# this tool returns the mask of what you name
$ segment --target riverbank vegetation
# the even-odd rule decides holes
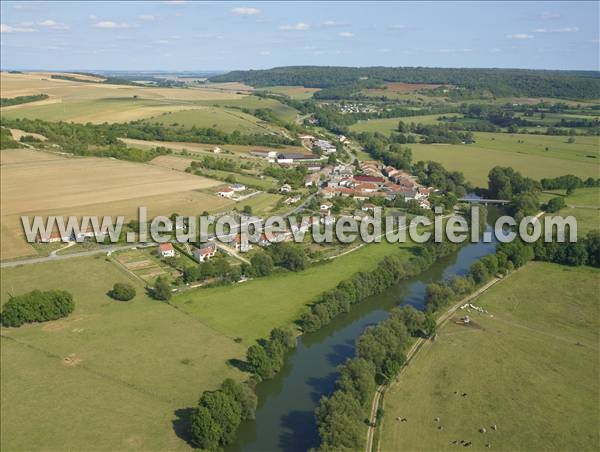
[[[589,267],[571,267],[541,262],[532,262],[489,289],[472,303],[484,311],[458,311],[457,315],[439,329],[436,340],[427,342],[384,395],[384,416],[378,448],[383,451],[410,450],[450,450],[463,449],[467,443],[475,450],[568,450],[592,450],[598,447],[597,431],[600,363],[598,356],[598,333],[600,329],[597,295],[600,271]],[[470,324],[464,324],[458,317],[470,316]]]

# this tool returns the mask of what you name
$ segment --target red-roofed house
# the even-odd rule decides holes
[[[159,250],[159,254],[164,258],[170,257],[174,257],[175,255],[175,250],[172,244],[170,243],[161,243],[163,244],[159,244],[158,248]]]
[[[207,243],[201,246],[193,251],[194,258],[199,262],[204,262],[210,259],[216,254],[217,250],[216,244],[211,242],[212,243]]]

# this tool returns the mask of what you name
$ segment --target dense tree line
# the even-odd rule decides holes
[[[573,175],[566,175],[553,178],[544,178],[540,181],[542,189],[547,190],[565,189],[568,194],[572,194],[577,188],[592,187],[596,187],[600,186],[600,178],[593,179],[595,178],[590,177],[585,180]]]
[[[229,134],[214,128],[199,128],[195,126],[188,129],[165,126],[159,123],[148,123],[141,120],[127,123],[99,124],[80,124],[60,121],[56,122],[45,121],[37,119],[3,119],[3,126],[41,134],[47,137],[51,142],[59,144],[65,151],[80,155],[87,155],[97,146],[108,147],[112,149],[127,148],[118,138],[127,138],[156,141],[197,142],[211,144],[234,144],[279,147],[286,145],[297,145],[297,141],[273,134],[259,134],[243,135],[236,130]]]
[[[577,242],[566,242],[560,243],[555,240],[548,242],[539,239],[532,245],[519,240],[508,243],[503,243],[498,246],[495,254],[488,255],[473,263],[467,275],[460,277],[456,276],[447,281],[431,283],[426,287],[426,307],[428,312],[434,312],[454,301],[458,301],[473,292],[477,286],[482,285],[498,275],[504,275],[532,260],[546,261],[569,266],[591,265],[596,267],[600,267],[600,231],[595,231],[588,233],[585,239]]]
[[[249,370],[258,377],[263,380],[273,378],[279,371],[284,363],[284,358],[285,354],[296,346],[296,338],[293,330],[289,328],[274,328],[270,333],[269,338],[260,340],[255,344],[248,348],[246,356],[246,360]]]
[[[226,82],[241,81],[256,87],[283,85],[291,86],[300,85],[308,87],[325,88],[354,85],[365,78],[390,82],[423,83],[454,85],[473,90],[488,90],[496,96],[516,96],[591,99],[597,98],[597,94],[600,90],[600,77],[597,71],[554,71],[511,69],[432,68],[416,67],[330,67],[308,66],[290,66],[263,70],[241,71],[233,71],[226,74],[214,76],[210,80],[214,82]]]
[[[414,337],[428,337],[435,332],[435,319],[409,306],[393,309],[388,318],[374,326],[367,327],[363,333],[356,341],[355,357],[347,361],[337,369],[338,375],[333,394],[322,397],[315,411],[320,440],[319,451],[357,450],[364,446],[364,420],[368,415],[372,399],[378,381],[389,381],[397,375],[406,360],[406,353]]]
[[[4,327],[19,327],[25,323],[42,322],[59,319],[67,316],[73,311],[75,306],[72,295],[68,292],[60,290],[43,291],[35,290],[28,293],[17,296],[11,296],[9,300],[4,306],[1,315],[1,322]]]
[[[4,127],[0,127],[0,149],[18,148],[22,146],[16,141],[15,141],[9,129]]]
[[[197,406],[191,416],[190,431],[193,444],[197,447],[208,451],[222,450],[222,447],[234,441],[237,429],[243,420],[254,419],[257,405],[257,398],[253,390],[246,384],[236,382],[229,378],[225,380],[217,391],[205,391],[201,396]]]
[[[5,107],[9,106],[22,104],[48,99],[49,96],[46,94],[38,94],[36,95],[19,96],[12,98],[0,98],[0,107]]]
[[[288,168],[274,165],[271,165],[264,168],[263,173],[264,175],[272,177],[282,183],[287,183],[293,188],[299,188],[304,186],[304,180],[307,174],[307,167],[300,165]]]
[[[306,332],[315,331],[330,323],[333,318],[350,310],[352,305],[361,302],[370,296],[378,294],[397,282],[416,275],[423,271],[439,258],[447,255],[456,250],[458,245],[448,242],[437,243],[431,242],[418,249],[418,253],[407,260],[400,256],[387,256],[379,263],[375,269],[369,272],[358,272],[350,278],[339,283],[337,287],[324,293],[311,305],[310,310],[302,315],[299,322],[302,329]]]

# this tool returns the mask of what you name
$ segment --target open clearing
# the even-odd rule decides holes
[[[320,91],[320,88],[309,88],[302,86],[271,86],[260,89],[269,92],[286,95],[293,99],[302,100],[308,99],[312,97],[314,93]]]
[[[22,149],[18,150],[3,150],[1,154],[1,185],[2,203],[0,211],[2,219],[2,258],[7,259],[21,256],[25,246],[14,239],[21,234],[20,215],[123,215],[128,219],[135,217],[139,206],[146,206],[150,216],[167,215],[177,212],[183,215],[194,214],[204,211],[220,211],[233,202],[212,194],[204,193],[204,189],[218,186],[221,182],[168,169],[153,165],[128,162],[111,159],[84,157],[63,158],[43,152]]]
[[[213,107],[206,107],[200,109],[184,110],[176,112],[165,113],[161,115],[148,118],[145,122],[152,123],[159,123],[166,126],[190,128],[194,127],[203,128],[208,128],[213,127],[226,133],[230,133],[236,130],[243,134],[279,133],[279,130],[273,126],[251,115],[232,109]]]
[[[595,187],[591,188],[577,188],[573,194],[566,196],[565,190],[555,190],[543,192],[540,197],[540,201],[544,203],[555,197],[564,197],[567,207],[552,215],[559,215],[563,217],[574,216],[577,221],[577,229],[579,237],[585,237],[589,231],[600,231],[600,188]]]
[[[439,114],[425,115],[411,116],[396,118],[390,118],[369,120],[359,121],[351,126],[350,127],[351,130],[358,133],[363,132],[378,132],[387,135],[393,132],[397,132],[399,122],[401,121],[407,124],[413,123],[432,124],[438,124],[443,123],[437,119],[441,116],[452,117],[458,117],[462,115],[449,113],[444,115]]]
[[[299,272],[281,272],[270,276],[233,285],[213,288],[198,289],[176,296],[172,303],[203,323],[224,334],[239,336],[248,344],[259,337],[266,337],[272,328],[290,324],[299,317],[306,305],[313,301],[315,297],[324,291],[335,287],[340,281],[349,277],[359,271],[369,271],[386,255],[402,252],[408,258],[408,244],[391,244],[385,241],[368,245],[356,251],[333,260],[325,264],[315,266]]]
[[[255,96],[246,96],[233,99],[221,99],[213,101],[206,101],[198,102],[204,105],[213,106],[229,107],[246,108],[250,110],[255,110],[261,108],[272,110],[278,119],[287,122],[294,122],[298,112],[293,108],[274,99]]]
[[[564,136],[547,136],[494,133],[475,133],[476,143],[468,145],[415,144],[409,145],[413,153],[413,160],[433,160],[441,163],[448,169],[464,172],[467,180],[480,187],[487,187],[488,172],[495,166],[509,166],[525,175],[538,180],[545,177],[555,177],[567,174],[573,174],[583,178],[592,177],[597,178],[600,171],[600,148],[597,137],[576,137],[576,143],[569,144]],[[520,139],[524,143],[517,143]]]
[[[44,93],[49,95],[49,99],[37,102],[23,104],[1,108],[1,114],[7,118],[36,118],[55,121],[64,120],[84,123],[125,122],[150,117],[164,112],[193,109],[200,106],[199,103],[203,101],[236,100],[245,98],[234,90],[215,87],[209,89],[199,88],[172,88],[144,87],[82,82],[68,80],[50,79],[51,73],[35,73],[13,74],[2,72],[0,78],[2,89],[2,97],[11,97]]]
[[[489,443],[493,450],[598,450],[600,444],[597,429],[599,422],[599,356],[600,311],[597,301],[600,271],[589,267],[572,268],[546,263],[531,263],[492,288],[473,303],[487,310],[488,314],[469,313],[476,326],[463,326],[450,322],[441,329],[435,342],[428,341],[385,396],[385,413],[380,446],[383,451],[410,450],[455,450],[464,446],[450,443],[456,440],[472,441],[471,450],[487,450],[485,444]],[[408,418],[405,424],[396,420],[398,416]],[[466,314],[459,309],[457,316]]]
[[[42,446],[48,450],[88,450],[91,443],[96,450],[175,450],[188,449],[187,444],[175,434],[174,426],[181,429],[177,411],[195,406],[201,391],[216,388],[225,377],[242,378],[242,373],[226,365],[226,358],[243,358],[246,348],[170,306],[147,298],[140,282],[103,257],[90,257],[5,269],[1,273],[2,303],[7,302],[9,293],[18,294],[35,289],[65,289],[74,294],[76,310],[67,319],[2,330],[1,379],[1,450],[34,450]],[[105,295],[115,282],[127,282],[135,286],[138,295],[130,302],[117,302]]]
[[[287,151],[291,152],[308,153],[307,148],[292,146],[284,146],[280,148],[276,148],[263,146],[233,145],[226,144],[222,145],[183,142],[157,141],[123,138],[119,139],[131,147],[143,149],[150,149],[161,146],[179,152],[186,152],[202,154],[213,154],[213,150],[217,147],[224,151],[228,151],[234,154],[238,154],[249,158],[256,159],[257,157],[251,156],[248,152],[257,150],[264,151],[269,151],[282,152]],[[220,156],[229,157],[233,157],[233,155],[223,152]]]

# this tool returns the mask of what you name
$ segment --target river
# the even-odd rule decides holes
[[[347,359],[354,356],[355,342],[367,326],[375,324],[387,318],[390,310],[399,305],[407,303],[418,309],[424,309],[425,288],[427,284],[457,275],[461,276],[467,273],[472,263],[484,256],[495,252],[496,241],[489,243],[468,244],[455,253],[439,260],[431,267],[417,276],[403,281],[382,293],[353,306],[350,312],[337,317],[330,324],[316,332],[301,336],[296,349],[287,356],[283,369],[274,379],[260,383],[257,387],[259,402],[255,421],[243,422],[239,429],[236,442],[228,447],[227,451],[283,451],[290,452],[303,451],[318,446],[318,435],[314,418],[314,410],[320,398],[331,393],[337,376],[336,367]],[[495,220],[496,209],[489,209],[488,219]],[[487,230],[492,230],[488,224]]]

